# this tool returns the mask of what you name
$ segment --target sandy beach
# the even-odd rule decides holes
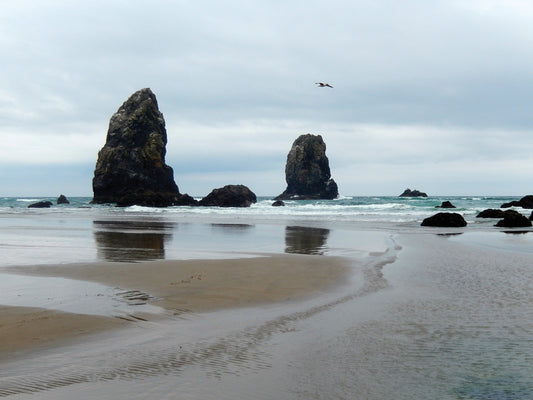
[[[225,220],[227,224],[184,222],[182,216],[117,218],[117,210],[99,210],[95,218],[58,214],[41,219],[17,218],[4,220],[3,248],[11,255],[0,268],[0,397],[43,400],[82,399],[189,399],[216,400],[248,398],[267,400],[274,398],[302,399],[359,398],[367,400],[436,398],[449,400],[492,398],[532,399],[531,295],[533,235],[522,230],[511,233],[493,229],[493,221],[481,222],[462,229],[424,229],[415,224],[393,225],[325,223],[300,224]]]
[[[345,281],[350,269],[349,262],[345,259],[337,257],[298,255],[265,255],[239,259],[158,261],[134,263],[110,263],[106,262],[57,265],[46,265],[8,269],[13,272],[39,276],[49,276],[96,282],[119,288],[141,303],[148,302],[163,308],[168,312],[163,315],[142,313],[133,314],[128,318],[110,315],[106,316],[75,314],[37,308],[3,306],[0,310],[0,353],[4,357],[19,351],[59,344],[63,341],[113,328],[123,328],[133,323],[171,317],[185,313],[194,313],[302,299],[327,290]]]

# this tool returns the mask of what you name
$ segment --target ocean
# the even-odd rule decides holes
[[[164,323],[140,325],[127,336],[120,332],[2,363],[0,358],[0,397],[54,399],[119,399],[287,399],[438,400],[475,399],[520,400],[533,399],[533,229],[494,228],[495,220],[475,218],[480,211],[520,198],[512,196],[471,196],[415,198],[346,196],[333,201],[287,201],[285,207],[272,207],[273,198],[261,197],[252,207],[244,209],[185,207],[156,208],[134,207],[123,208],[90,204],[90,198],[69,198],[71,203],[40,210],[26,207],[33,202],[55,198],[0,198],[0,305],[42,307],[69,312],[121,316],[137,306],[119,300],[116,288],[60,278],[24,275],[24,269],[36,265],[87,262],[139,262],[169,259],[227,259],[281,253],[345,257],[353,262],[353,279],[333,292],[324,292],[304,301],[183,316]],[[423,219],[440,211],[459,212],[469,224],[463,228],[431,228],[419,226]],[[451,211],[434,208],[447,200],[457,207]],[[516,209],[528,217],[531,210]]]

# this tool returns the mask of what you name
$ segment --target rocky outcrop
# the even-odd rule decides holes
[[[243,185],[228,185],[221,188],[215,189],[205,197],[198,202],[198,206],[232,207],[248,207],[257,202],[257,197],[249,188]]]
[[[403,193],[398,196],[401,197],[427,197],[429,196],[425,193],[417,190],[412,190],[408,188],[406,189],[405,189]]]
[[[508,210],[504,211],[499,209],[487,209],[482,211],[475,217],[480,218],[504,218],[506,215],[511,214],[521,214],[514,210]]]
[[[58,205],[63,204],[70,204],[69,200],[62,194],[58,197],[57,202]]]
[[[172,168],[165,163],[167,137],[164,118],[159,110],[156,98],[150,89],[146,88],[136,92],[125,102],[111,118],[105,145],[99,152],[93,179],[93,203],[116,203],[121,205],[168,206],[178,203],[182,197],[174,180]]]
[[[442,212],[444,213],[438,213],[434,215],[423,220],[420,226],[443,227],[463,227],[467,225],[467,223],[464,219],[463,216],[457,213],[448,213]]]
[[[525,209],[533,209],[533,195],[529,195],[522,197],[520,200],[502,204],[501,207],[502,208],[517,207],[521,207]]]
[[[42,201],[38,202],[28,205],[28,208],[50,208],[53,204],[52,202],[48,201]]]
[[[505,227],[509,228],[516,227],[531,227],[532,225],[531,221],[525,216],[517,212],[513,213],[506,212],[503,219],[502,219],[495,224],[496,227]]]
[[[449,201],[443,201],[440,206],[436,206],[436,208],[446,208],[448,209],[453,208],[457,208]]]
[[[272,206],[277,207],[281,207],[285,206],[285,203],[281,200],[275,200],[272,204]]]
[[[286,200],[291,199],[295,200],[316,199],[335,199],[338,195],[338,188],[335,182],[331,177],[329,165],[329,161],[325,154],[326,146],[321,136],[317,135],[306,134],[299,137],[295,140],[287,157],[287,161],[285,171],[287,186],[286,190],[275,199],[278,200]]]

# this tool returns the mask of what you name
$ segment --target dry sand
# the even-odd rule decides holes
[[[196,260],[158,261],[138,263],[91,263],[60,265],[45,265],[10,269],[10,272],[42,276],[52,276],[96,282],[129,290],[137,290],[149,294],[155,298],[152,303],[168,310],[173,313],[214,311],[223,308],[248,306],[301,299],[329,289],[345,281],[350,269],[349,263],[346,259],[334,257],[299,255],[270,255],[261,257],[217,260]],[[126,326],[129,322],[113,317],[73,314],[35,308],[10,307],[0,306],[0,356],[35,346],[45,346],[59,343],[65,339],[109,329]]]

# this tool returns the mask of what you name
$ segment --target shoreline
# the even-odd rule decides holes
[[[134,323],[167,319],[185,313],[201,313],[241,307],[251,307],[306,299],[345,284],[349,279],[353,268],[348,258],[331,256],[275,254],[248,258],[228,259],[147,261],[138,263],[121,263],[99,262],[53,265],[43,265],[6,268],[4,272],[41,277],[58,277],[98,283],[145,295],[141,302],[160,307],[165,311],[161,314],[141,312],[127,318],[117,315],[94,315],[70,313],[36,307],[0,306],[0,354],[4,357],[53,346],[59,346],[64,342],[108,330],[127,327]]]

